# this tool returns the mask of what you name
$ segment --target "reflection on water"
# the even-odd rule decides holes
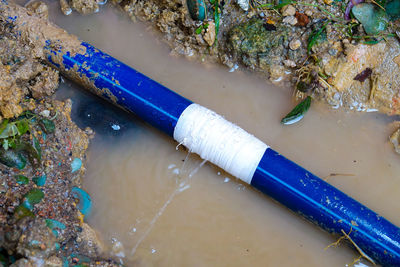
[[[138,119],[116,107],[113,106],[101,98],[94,96],[90,93],[83,90],[79,90],[77,85],[71,82],[61,83],[60,89],[57,92],[56,98],[61,100],[66,99],[71,99],[73,106],[71,114],[72,118],[80,128],[84,128],[89,127],[97,133],[98,138],[113,137],[119,137],[129,131],[131,131],[136,128],[136,124],[139,123]]]
[[[344,266],[351,263],[359,255],[344,244],[336,248],[323,249],[337,239],[321,231],[265,196],[207,163],[191,175],[203,162],[196,156],[187,157],[188,153],[173,141],[129,115],[124,115],[87,94],[77,91],[67,83],[58,96],[73,98],[73,117],[81,127],[92,126],[98,133],[90,148],[88,170],[84,185],[93,198],[94,206],[89,222],[100,232],[106,244],[113,249],[113,255],[130,266]],[[329,182],[400,226],[400,193],[400,159],[386,139],[394,127],[389,123],[394,119],[376,114],[350,114],[329,110],[322,105],[314,104],[308,114],[300,123],[283,127],[279,122],[292,106],[290,91],[269,86],[260,78],[241,72],[229,73],[226,68],[199,64],[168,56],[168,49],[153,38],[141,24],[133,24],[108,8],[101,13],[86,17],[75,16],[55,18],[58,24],[174,90],[181,94],[226,116],[280,152],[321,177],[327,177],[332,173],[345,174],[330,177]],[[53,8],[57,8],[57,2],[52,2]]]

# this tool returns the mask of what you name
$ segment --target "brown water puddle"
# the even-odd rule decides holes
[[[126,133],[117,136],[99,135],[92,144],[89,157],[88,172],[84,185],[93,198],[94,207],[88,222],[100,232],[104,241],[127,266],[245,266],[349,266],[358,255],[345,245],[335,248],[323,249],[337,239],[323,232],[265,196],[244,185],[212,166],[207,164],[196,171],[202,160],[191,156],[183,166],[187,153],[181,148],[176,152],[177,144],[155,130],[137,121],[120,130]],[[298,125],[282,126],[278,121],[293,107],[290,90],[277,89],[254,75],[240,72],[229,73],[224,67],[206,65],[169,56],[167,47],[146,30],[143,24],[133,24],[110,9],[103,9],[101,13],[86,17],[75,16],[51,18],[59,25],[186,97],[216,111],[255,135],[288,157],[321,177],[327,177],[332,173],[347,174],[330,177],[329,182],[400,226],[400,157],[394,153],[387,136],[395,129],[391,119],[377,114],[349,114],[329,109],[321,105],[313,105],[309,113]],[[62,91],[67,95],[75,95],[67,85]]]

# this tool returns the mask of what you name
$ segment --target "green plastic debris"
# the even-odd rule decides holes
[[[71,163],[71,172],[73,173],[77,171],[81,168],[82,164],[82,163],[81,159],[77,158],[76,159],[75,157]]]
[[[385,30],[388,24],[389,19],[385,11],[379,7],[373,4],[369,3],[363,3],[356,5],[352,8],[352,12],[356,19],[362,24],[365,31],[368,35],[376,35]]]
[[[82,189],[77,187],[73,187],[71,191],[72,195],[78,202],[77,201],[77,206],[80,211],[83,215],[87,215],[90,213],[92,205],[92,201],[90,196],[87,192]]]
[[[11,150],[6,150],[0,149],[0,162],[8,167],[18,168],[20,170],[24,169],[26,165],[27,161],[24,155],[23,155],[19,152]]]
[[[206,7],[205,1],[203,0],[187,0],[187,5],[189,12],[190,15],[193,20],[203,21],[205,19],[207,10]]]
[[[43,130],[46,134],[53,133],[55,129],[55,125],[53,121],[49,119],[43,118],[42,118],[39,123],[39,124],[42,128]]]
[[[393,0],[389,2],[388,2],[385,9],[386,9],[386,12],[390,18],[391,21],[396,20],[400,18],[400,0]]]
[[[41,175],[43,176],[37,176],[32,178],[32,181],[38,186],[44,186],[46,182],[47,176],[45,175]]]

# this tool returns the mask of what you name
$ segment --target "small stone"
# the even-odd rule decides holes
[[[298,22],[296,18],[297,17],[292,16],[288,16],[284,18],[282,22],[285,23],[286,23],[293,26],[297,24]]]
[[[34,2],[29,2],[26,6],[27,9],[32,11],[36,13],[37,15],[43,19],[48,19],[48,7],[44,2],[38,1],[32,1]]]
[[[286,17],[289,16],[294,16],[296,12],[296,10],[294,6],[290,5],[288,5],[284,6],[281,10],[282,16]]]
[[[297,12],[296,10],[295,16],[298,22],[298,26],[304,27],[308,25],[309,21],[310,21],[307,15],[303,13]]]
[[[61,11],[62,11],[64,15],[70,15],[72,12],[72,10],[70,6],[67,1],[68,0],[60,0]]]
[[[203,38],[207,43],[210,47],[211,46],[214,44],[216,35],[215,29],[215,25],[214,22],[209,22],[209,24],[203,37]]]
[[[400,154],[400,127],[398,130],[394,132],[390,138],[390,141],[394,147],[395,151],[399,154]]]
[[[290,67],[292,68],[296,67],[296,63],[292,60],[287,60],[289,59],[283,61],[283,62],[286,67]]]
[[[55,256],[52,256],[48,258],[45,262],[45,266],[48,267],[62,267],[63,265],[62,261],[59,257]]]
[[[50,111],[48,110],[44,110],[39,113],[39,114],[44,117],[48,118],[50,115]]]
[[[393,57],[393,61],[400,67],[400,55],[398,57],[397,55],[394,59]]]
[[[300,48],[301,44],[301,41],[297,39],[292,40],[289,44],[289,48],[292,50],[298,50],[296,49]]]
[[[305,14],[309,17],[311,17],[313,15],[313,11],[311,9],[307,9],[305,12]]]

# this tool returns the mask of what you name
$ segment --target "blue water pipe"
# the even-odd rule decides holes
[[[311,173],[299,166],[272,149],[268,148],[261,160],[251,181],[251,185],[330,233],[340,234],[347,233],[351,239],[364,253],[377,262],[385,266],[400,266],[400,229],[387,220]],[[192,102],[140,73],[87,43],[81,42],[86,49],[86,53],[72,56],[68,52],[62,55],[63,59],[62,65],[52,62],[52,56],[58,53],[50,48],[48,50],[48,61],[65,75],[72,78],[79,83],[83,79],[89,78],[91,85],[89,89],[104,98],[128,111],[132,112],[150,124],[172,137],[177,121],[181,114]]]

